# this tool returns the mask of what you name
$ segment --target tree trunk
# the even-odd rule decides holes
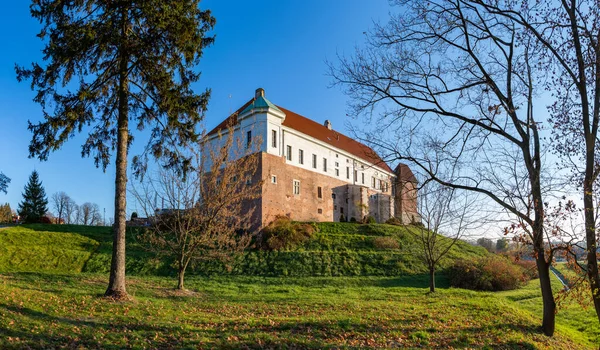
[[[586,171],[586,177],[584,185],[584,212],[586,232],[587,256],[587,273],[590,284],[591,292],[594,305],[598,320],[600,321],[600,278],[598,274],[597,249],[595,220],[594,215],[593,185],[593,181]],[[589,162],[593,164],[593,157]],[[589,173],[593,173],[592,169]]]
[[[115,185],[115,223],[113,227],[113,241],[111,267],[110,271],[109,286],[104,295],[117,299],[129,299],[126,289],[125,269],[126,247],[126,202],[127,164],[128,138],[129,134],[128,129],[128,96],[129,92],[128,81],[128,59],[123,47],[120,60],[119,85],[119,104],[118,108],[116,174]],[[124,39],[127,28],[126,12],[124,9],[121,34]]]
[[[429,284],[430,292],[435,292],[435,267],[430,267],[430,272],[429,274],[430,280]]]
[[[182,256],[179,260],[178,277],[178,284],[177,289],[179,290],[183,290],[185,289],[184,284],[184,280],[185,272],[189,263],[190,259],[185,257],[186,256]]]
[[[185,270],[184,268],[180,266],[178,273],[178,284],[177,289],[179,290],[183,290],[185,289],[184,284],[184,278]]]
[[[542,250],[536,258],[536,263],[538,270],[540,285],[542,293],[543,307],[543,314],[542,329],[545,335],[549,336],[553,336],[555,328],[555,320],[556,304],[553,295],[550,276],[549,263],[546,262]]]

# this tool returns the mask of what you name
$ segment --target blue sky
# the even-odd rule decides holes
[[[267,99],[319,122],[330,119],[335,129],[343,131],[346,118],[347,99],[338,87],[330,88],[331,79],[327,75],[326,60],[335,61],[337,54],[351,54],[356,46],[365,42],[364,32],[371,28],[374,21],[386,21],[390,8],[387,0],[314,0],[238,1],[204,0],[201,6],[212,10],[217,20],[215,45],[205,51],[203,60],[198,68],[203,74],[197,88],[199,92],[207,88],[213,89],[205,123],[207,128],[211,128],[252,97],[256,88],[264,87]],[[15,77],[14,64],[25,65],[41,60],[42,43],[36,36],[40,28],[40,24],[29,16],[29,1],[2,1],[0,5],[0,25],[2,53],[0,57],[0,170],[12,179],[6,195],[0,192],[0,203],[8,202],[15,209],[22,198],[22,191],[30,173],[35,169],[39,172],[48,196],[59,191],[65,191],[78,203],[93,202],[106,209],[106,218],[113,217],[114,199],[114,166],[110,166],[105,173],[95,167],[92,158],[80,158],[84,134],[69,140],[62,149],[52,154],[46,162],[28,158],[28,146],[32,135],[27,129],[27,121],[41,121],[41,108],[32,101],[34,94],[27,83],[18,83]],[[139,151],[145,140],[139,136],[132,148],[132,155]],[[129,211],[136,210],[130,206]]]

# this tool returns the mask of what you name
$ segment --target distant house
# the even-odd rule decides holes
[[[218,143],[218,134],[229,125],[235,125],[235,136],[248,144],[255,138],[260,137],[258,177],[264,181],[261,198],[253,202],[261,225],[265,225],[277,215],[285,215],[297,221],[321,221],[360,220],[368,216],[374,217],[377,222],[384,222],[394,216],[406,223],[420,220],[417,211],[416,179],[408,166],[400,164],[393,170],[369,147],[335,130],[329,120],[321,124],[270,102],[266,97],[264,89],[257,89],[254,97],[207,134],[210,142]]]

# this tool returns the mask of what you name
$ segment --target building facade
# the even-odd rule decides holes
[[[220,131],[232,124],[234,128],[234,137],[243,140],[242,145],[250,146],[254,140],[258,140],[256,151],[259,161],[257,178],[263,179],[262,196],[251,205],[256,205],[256,213],[261,225],[266,225],[278,215],[284,215],[298,221],[348,221],[353,218],[359,221],[371,215],[378,222],[384,222],[392,217],[396,217],[405,223],[418,221],[416,179],[407,165],[399,164],[394,171],[369,147],[334,130],[329,120],[321,124],[272,103],[266,98],[264,89],[257,89],[254,97],[210,132],[208,136],[212,143],[218,144]]]

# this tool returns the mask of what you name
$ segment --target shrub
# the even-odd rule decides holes
[[[51,224],[53,223],[52,219],[47,216],[44,216],[39,219],[39,223],[46,224]]]
[[[344,215],[342,214],[341,213],[339,221],[342,222],[346,222],[346,219]]]
[[[351,217],[350,220],[351,223],[356,223],[357,221],[355,217]]]
[[[492,255],[471,260],[459,260],[448,270],[448,274],[451,286],[468,289],[478,290],[493,291],[511,290],[520,287],[523,281],[526,279],[523,268],[515,264],[505,257],[495,255]]]
[[[372,216],[367,216],[364,221],[364,222],[368,224],[372,224],[376,223],[376,219]]]
[[[287,250],[295,248],[310,239],[316,230],[314,224],[293,222],[291,219],[285,216],[277,216],[269,225],[265,227],[261,233],[259,241],[259,246],[264,249],[273,250]]]
[[[523,260],[519,259],[514,261],[516,265],[520,266],[523,270],[524,275],[527,281],[528,280],[539,278],[537,267],[535,260]]]
[[[384,223],[391,225],[401,226],[403,225],[399,218],[395,217],[391,217]]]
[[[372,240],[373,246],[374,248],[379,249],[399,249],[400,247],[398,240],[393,237],[386,236],[382,236],[380,237],[376,237]]]

